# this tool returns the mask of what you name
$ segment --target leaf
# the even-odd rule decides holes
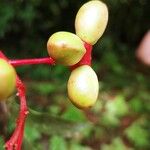
[[[28,119],[27,124],[28,122],[30,127],[32,124],[32,128],[34,128],[38,131],[47,135],[60,135],[64,137],[76,137],[77,135],[81,136],[82,134],[90,129],[91,129],[91,124],[87,122],[85,125],[85,122],[79,122],[71,121],[58,117],[50,115],[46,113],[41,113],[34,111],[30,109],[30,116],[29,114]]]
[[[37,87],[37,83],[33,83],[29,85],[31,86],[29,88],[36,90],[34,91],[40,93],[42,95],[43,94],[44,95],[48,95],[50,93],[54,92],[56,89],[55,85],[50,83],[51,82],[39,82]]]
[[[82,146],[82,145],[76,143],[72,143],[70,149],[71,150],[92,150],[92,149],[86,146]]]
[[[137,122],[134,123],[129,127],[125,130],[125,133],[126,135],[129,139],[130,140],[136,145],[134,146],[140,147],[144,147],[149,145],[149,132],[145,129]]]
[[[117,126],[119,126],[119,122],[120,123],[118,118],[109,112],[104,112],[101,118],[100,119],[101,123],[105,125],[106,126],[112,127]]]
[[[125,146],[122,140],[118,137],[117,137],[113,139],[111,143],[112,144],[103,144],[101,148],[101,150],[132,150],[132,149]]]
[[[102,122],[104,124],[108,126],[118,126],[120,122],[120,119],[118,118],[125,116],[128,112],[128,106],[125,100],[123,95],[118,95],[112,100],[108,100],[105,106],[106,111],[102,114],[102,118],[100,119]]]
[[[6,34],[5,33],[9,31],[11,24],[12,19],[13,21],[14,14],[14,10],[13,5],[10,4],[9,6],[6,2],[6,5],[5,3],[1,3],[0,10],[0,37],[2,37]]]
[[[135,112],[142,112],[143,110],[143,101],[139,98],[138,97],[134,97],[134,98],[130,100],[129,105],[132,111]]]
[[[51,105],[48,110],[49,113],[54,115],[58,115],[60,113],[61,109],[58,105]]]
[[[62,116],[62,118],[66,119],[67,120],[79,122],[84,121],[86,120],[85,116],[83,112],[84,111],[82,111],[78,109],[72,105],[70,105]]]
[[[113,51],[108,51],[108,52],[104,54],[104,59],[109,67],[110,67],[113,72],[117,74],[123,74],[124,72],[124,66],[119,62],[119,58],[116,53],[112,52]]]
[[[128,108],[127,104],[123,95],[118,95],[115,97],[116,98],[112,100],[107,102],[106,107],[107,111],[111,114],[118,117],[121,117],[127,114],[128,112]]]
[[[4,150],[4,139],[3,141],[2,137],[0,137],[0,149],[3,150]]]
[[[52,136],[51,140],[50,138],[50,142],[49,149],[52,150],[67,150],[67,144],[65,140],[65,139],[60,136],[54,135],[56,136]]]
[[[30,142],[32,142],[40,138],[40,136],[41,136],[39,131],[35,128],[31,127],[31,125],[30,124],[26,124],[25,129],[25,138]]]

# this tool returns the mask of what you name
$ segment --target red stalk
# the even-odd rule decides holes
[[[0,51],[0,58],[4,59],[8,61],[7,57],[1,52],[3,51]]]
[[[47,57],[45,58],[41,58],[27,59],[13,60],[9,60],[9,63],[15,67],[18,66],[26,65],[41,64],[45,64],[54,65],[55,63],[55,62],[51,57]]]
[[[91,56],[92,52],[92,45],[88,44],[89,43],[84,42],[84,46],[86,50],[86,52],[80,61],[76,64],[72,66],[71,67],[72,70],[78,67],[79,66],[83,65],[87,65],[91,66],[91,62],[92,58]]]
[[[25,89],[24,85],[21,80],[20,80],[18,76],[17,75],[16,81],[16,85],[18,92],[17,96],[18,95],[20,99],[20,110],[16,125],[15,131],[14,132],[10,139],[7,141],[5,145],[6,149],[7,150],[21,150],[21,147],[23,139],[24,128],[25,122],[28,112],[27,103],[26,105]]]
[[[16,80],[16,87],[18,92],[17,96],[18,95],[20,99],[20,110],[18,118],[16,123],[16,127],[14,132],[13,133],[13,134],[7,142],[6,141],[5,148],[7,150],[21,150],[21,148],[23,137],[25,122],[28,112],[28,110],[26,102],[25,91],[25,87],[23,83],[19,78],[17,75]],[[0,51],[0,58],[4,59],[9,62],[8,58]]]
[[[25,122],[28,112],[28,110],[26,102],[25,91],[25,87],[23,83],[19,78],[17,75],[16,80],[16,87],[18,92],[17,96],[18,95],[20,99],[20,109],[18,118],[16,123],[16,127],[12,135],[8,141],[6,142],[5,146],[6,150],[21,150],[22,141],[23,141],[24,130]],[[51,58],[50,57],[44,58],[27,59],[17,60],[9,60],[0,50],[0,58],[4,59],[9,62],[9,63],[15,67],[18,66],[26,65],[37,64],[55,64],[55,61]]]

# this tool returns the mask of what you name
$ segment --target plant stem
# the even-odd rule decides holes
[[[6,150],[21,150],[21,147],[23,139],[24,130],[25,122],[28,112],[27,103],[26,105],[25,89],[24,85],[21,80],[20,80],[18,76],[17,76],[16,80],[16,84],[18,92],[17,96],[18,95],[20,99],[20,110],[16,125],[15,131],[14,132],[10,139],[6,142],[5,146]]]
[[[9,63],[15,67],[18,66],[26,65],[41,64],[45,64],[54,65],[55,63],[55,62],[51,57],[47,57],[45,58],[41,58],[27,59],[13,60],[9,60]]]
[[[92,58],[91,56],[92,52],[92,47],[93,49],[92,45],[88,44],[89,43],[84,42],[84,46],[86,50],[86,52],[80,61],[76,64],[72,66],[71,65],[71,69],[74,69],[78,67],[78,66],[85,65],[89,65],[90,67]]]
[[[8,60],[4,54],[3,55],[2,51],[0,51],[0,58],[5,59],[7,62]]]
[[[21,147],[23,139],[24,130],[25,122],[28,112],[28,108],[26,102],[25,91],[25,87],[23,83],[19,78],[20,77],[16,76],[16,87],[18,92],[17,96],[18,94],[20,101],[20,110],[16,125],[15,132],[14,130],[13,134],[7,142],[6,141],[5,148],[7,150],[21,150]],[[8,58],[0,51],[0,58],[4,59],[9,62]]]

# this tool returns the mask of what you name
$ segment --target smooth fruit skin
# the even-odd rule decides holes
[[[6,99],[14,92],[16,85],[16,73],[14,69],[6,60],[2,59],[0,59],[0,101],[2,101]]]
[[[86,51],[83,41],[77,36],[75,34],[68,32],[61,31],[53,34],[49,39],[47,43],[47,49],[49,54],[57,63],[69,66],[73,65],[79,62],[85,53]]]
[[[85,109],[90,107],[94,105],[97,99],[99,90],[99,85],[97,76],[93,69],[89,66],[87,65],[83,65],[73,70],[68,81],[67,90],[68,88],[68,96],[72,103],[77,107],[81,109]]]
[[[108,11],[107,6],[102,2],[97,0],[93,0],[86,3],[81,7],[77,13],[75,21],[75,25],[76,33],[82,40],[92,45],[94,45],[102,35],[106,27],[108,20]]]

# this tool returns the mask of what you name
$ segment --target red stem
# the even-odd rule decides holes
[[[7,61],[8,61],[7,57],[1,52],[3,51],[0,51],[0,58],[5,59]]]
[[[85,65],[89,65],[90,67],[92,58],[91,56],[92,52],[92,47],[93,49],[92,45],[88,44],[89,43],[84,42],[84,46],[86,50],[86,53],[85,54],[80,61],[76,64],[72,66],[71,65],[71,69],[74,69],[78,67],[78,66]]]
[[[9,60],[9,63],[15,67],[18,66],[26,65],[41,64],[45,64],[54,65],[55,63],[55,62],[51,57],[47,57],[45,58],[41,58],[27,59],[13,60]]]
[[[27,59],[13,60],[9,60],[8,62],[15,67],[25,65],[41,64],[45,64],[54,65],[55,63],[55,62],[51,57],[47,57],[45,58],[41,58]],[[81,62],[79,62],[71,67],[73,69],[74,69],[79,66],[84,65],[91,65],[91,57],[92,59],[91,55],[92,49],[92,45],[88,44],[89,43],[84,42],[84,46],[86,50],[86,53],[85,54],[80,61]]]
[[[24,85],[21,80],[20,80],[18,76],[17,76],[16,80],[16,84],[18,92],[17,96],[18,95],[20,99],[20,110],[16,125],[15,131],[14,132],[10,139],[7,141],[5,145],[6,149],[7,150],[21,150],[21,147],[23,139],[24,128],[25,122],[28,112],[27,103],[26,105],[25,89]]]
[[[12,136],[10,138],[6,143],[5,146],[6,150],[21,150],[22,140],[23,142],[23,137],[25,122],[28,112],[28,110],[26,102],[25,91],[25,87],[23,83],[19,78],[17,75],[16,80],[16,87],[18,92],[17,96],[18,95],[20,99],[20,110],[16,125],[15,131],[14,131]],[[8,58],[0,51],[0,58],[4,59],[9,62]]]

